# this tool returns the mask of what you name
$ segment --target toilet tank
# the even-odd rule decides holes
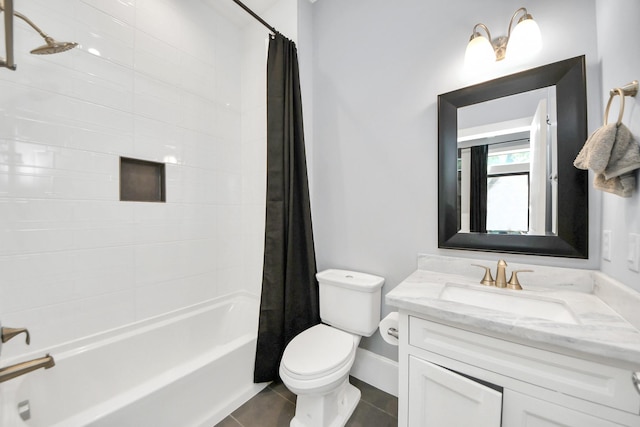
[[[377,330],[380,319],[381,289],[384,282],[384,278],[364,273],[343,270],[331,269],[316,274],[319,284],[319,300],[321,320],[325,323],[339,329],[362,336],[370,336]]]

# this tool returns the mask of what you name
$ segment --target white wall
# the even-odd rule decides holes
[[[297,47],[299,64],[301,92],[303,108],[304,124],[305,148],[307,160],[307,173],[309,182],[310,192],[311,194],[314,183],[313,157],[314,117],[314,94],[313,75],[315,66],[313,44],[314,44],[313,5],[309,0],[297,0],[298,11],[297,18],[298,27],[297,32],[298,37],[297,42]],[[314,210],[313,205],[312,208],[312,217]]]
[[[80,41],[81,46],[69,52],[48,56],[33,56],[27,52],[43,42],[23,21],[15,21],[16,72],[0,68],[0,321],[7,326],[28,327],[33,339],[29,349],[17,339],[3,346],[3,359],[151,316],[244,288],[258,293],[261,275],[264,203],[260,128],[265,121],[252,122],[259,102],[247,94],[264,70],[264,53],[253,59],[242,30],[204,2],[169,0],[16,0],[15,7],[56,38]],[[119,155],[167,163],[167,203],[119,202]],[[256,74],[244,66],[248,64],[260,68]],[[252,41],[264,49],[263,38]]]
[[[591,233],[590,260],[521,256],[464,251],[438,250],[437,245],[437,95],[471,84],[462,73],[464,51],[474,24],[483,21],[491,30],[493,36],[506,35],[509,19],[518,6],[525,6],[540,25],[545,50],[529,62],[518,67],[499,64],[494,76],[586,54],[587,62],[590,129],[595,129],[601,103],[595,20],[595,0],[525,1],[516,5],[501,0],[454,2],[428,2],[421,0],[402,0],[392,3],[382,0],[321,0],[314,4],[314,112],[313,185],[314,230],[319,268],[340,267],[370,272],[386,278],[383,295],[416,269],[416,254],[427,253],[493,259],[504,257],[512,261],[584,268],[599,268],[599,231]],[[398,353],[375,336],[363,342],[363,347],[394,359]],[[598,197],[591,191],[590,230],[599,230],[600,213]],[[391,309],[383,304],[383,316]]]
[[[637,51],[637,42],[640,38],[640,29],[637,20],[640,15],[640,2],[633,0],[596,0],[599,62],[602,70],[602,100],[600,114],[604,114],[604,108],[609,98],[609,89],[640,79],[640,57],[636,54],[630,53]],[[612,261],[602,260],[601,268],[604,272],[622,282],[640,291],[640,274],[627,269],[628,237],[630,233],[640,234],[640,192],[637,188],[632,197],[627,199],[604,193],[602,200],[603,209],[602,222],[602,230],[610,230],[612,234]],[[623,123],[630,129],[636,140],[640,142],[640,95],[634,98],[626,97]],[[612,103],[609,121],[615,121],[618,116],[620,102],[617,96]],[[640,184],[638,171],[635,171],[637,183]]]

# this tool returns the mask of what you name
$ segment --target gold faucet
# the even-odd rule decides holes
[[[0,383],[28,373],[41,368],[48,369],[56,365],[53,357],[48,354],[44,357],[35,359],[19,363],[0,369]]]
[[[514,270],[508,282],[506,279],[506,270],[507,264],[505,260],[499,260],[497,266],[496,277],[495,281],[492,276],[490,268],[479,264],[471,264],[474,266],[480,267],[485,269],[485,273],[480,283],[489,286],[494,286],[500,288],[508,288],[514,290],[521,290],[522,288],[518,280],[517,273],[522,272],[532,272],[533,270]]]
[[[502,260],[498,260],[497,268],[495,284],[496,287],[500,288],[504,288],[507,286],[506,273],[506,269],[507,265],[506,261]]]

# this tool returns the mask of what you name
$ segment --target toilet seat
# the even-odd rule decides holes
[[[320,324],[308,329],[297,335],[286,347],[282,358],[280,368],[290,378],[301,380],[310,380],[328,376],[335,372],[340,371],[344,368],[350,369],[352,363],[355,356],[356,344],[353,335],[324,324]]]

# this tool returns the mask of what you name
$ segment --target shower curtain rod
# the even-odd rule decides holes
[[[270,25],[258,15],[249,8],[243,3],[239,0],[233,0],[234,2],[242,8],[253,17],[266,27],[273,33],[278,35],[278,33],[275,28]]]

